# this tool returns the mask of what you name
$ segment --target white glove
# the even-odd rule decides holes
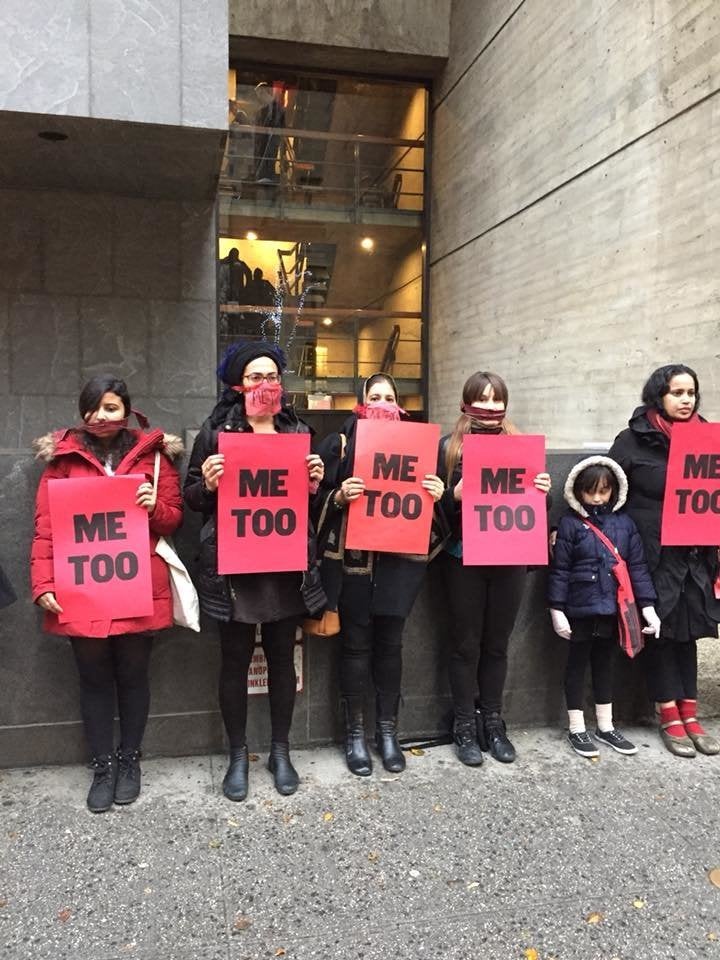
[[[557,635],[568,640],[571,638],[571,627],[567,617],[563,611],[551,609],[550,612],[553,628]]]
[[[643,607],[641,612],[647,624],[642,631],[645,634],[653,634],[657,639],[660,636],[661,622],[653,606]]]

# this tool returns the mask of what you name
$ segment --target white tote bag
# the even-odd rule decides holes
[[[192,630],[200,633],[199,612],[199,602],[197,593],[188,571],[180,559],[170,539],[160,536],[154,551],[167,563],[173,603],[173,617],[174,623]],[[154,480],[153,487],[157,495],[157,490],[160,460],[160,453],[156,450],[155,457]]]

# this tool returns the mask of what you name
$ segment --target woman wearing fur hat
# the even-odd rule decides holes
[[[525,585],[526,567],[496,565],[478,566],[462,565],[463,547],[461,522],[462,492],[462,453],[464,437],[469,433],[496,434],[518,434],[518,429],[507,419],[508,389],[502,378],[491,372],[477,371],[463,385],[461,414],[452,433],[440,441],[438,472],[447,485],[441,503],[451,526],[452,533],[437,561],[444,581],[452,628],[449,635],[448,670],[454,710],[453,736],[458,757],[465,765],[478,766],[483,762],[483,749],[488,750],[495,759],[504,763],[514,762],[516,755],[515,748],[507,736],[502,710],[509,641],[520,606]],[[533,478],[534,487],[549,494],[552,479],[544,471]]]
[[[374,419],[398,422],[398,429],[403,430],[396,383],[388,373],[375,373],[365,381],[360,403],[344,424],[340,433],[332,434],[319,447],[326,469],[324,489],[319,499],[318,537],[322,548],[321,573],[330,609],[338,610],[341,628],[340,649],[340,688],[345,724],[345,756],[349,771],[358,776],[368,776],[373,769],[365,735],[364,709],[370,675],[376,691],[375,742],[386,770],[397,773],[405,769],[405,759],[397,738],[397,720],[401,689],[402,659],[402,633],[425,574],[428,555],[413,556],[345,549],[348,506],[364,494],[365,478],[357,476],[355,470],[355,442],[358,419]],[[436,503],[442,494],[443,485],[438,476],[429,474],[421,482]],[[442,544],[442,535],[435,512],[428,551],[433,554]]]
[[[598,751],[586,729],[583,712],[585,673],[590,660],[597,726],[594,738],[622,754],[634,754],[638,749],[614,727],[612,715],[612,671],[618,645],[618,616],[617,584],[613,569],[615,556],[594,531],[598,529],[626,563],[636,603],[647,624],[643,632],[659,634],[660,622],[653,607],[656,597],[637,526],[623,509],[627,496],[627,479],[621,467],[608,457],[596,456],[581,461],[570,472],[564,488],[564,496],[571,509],[560,521],[549,575],[548,596],[553,629],[561,637],[570,641],[565,677],[565,691],[569,723],[568,739],[575,752],[584,757],[597,757]]]
[[[289,795],[296,791],[300,780],[289,756],[289,737],[296,692],[294,649],[296,629],[306,612],[301,593],[302,572],[287,572],[222,575],[217,572],[217,489],[224,470],[224,456],[218,453],[218,435],[221,431],[269,434],[310,432],[310,428],[297,418],[282,392],[281,376],[286,364],[282,350],[268,342],[239,341],[230,348],[217,371],[226,388],[195,440],[184,488],[186,505],[203,514],[197,587],[202,610],[218,622],[222,660],[219,688],[220,706],[230,746],[230,763],[222,785],[225,796],[232,801],[245,800],[248,790],[248,752],[246,737],[248,671],[254,650],[256,625],[261,624],[262,642],[268,665],[271,724],[271,747],[268,765],[279,793]],[[323,475],[322,459],[309,453],[307,463],[311,494]]]
[[[114,804],[132,803],[141,792],[140,749],[148,715],[150,695],[148,674],[153,632],[173,625],[171,590],[166,562],[154,552],[159,537],[172,534],[183,520],[179,476],[171,461],[183,453],[180,439],[155,430],[145,433],[127,427],[132,405],[125,382],[110,375],[92,377],[79,396],[80,426],[50,434],[34,442],[38,458],[47,462],[37,493],[35,527],[31,558],[32,597],[45,612],[44,630],[70,638],[79,673],[84,730],[93,756],[94,779],[86,802],[92,812],[104,812]],[[48,482],[52,479],[101,477],[141,473],[147,478],[137,488],[137,504],[149,513],[153,614],[125,619],[60,622],[61,606],[56,596],[53,572],[53,545],[48,496]],[[113,720],[117,698],[122,742],[113,753]],[[157,450],[160,454],[157,489],[153,483]],[[142,427],[149,425],[143,416],[135,414]]]
[[[628,477],[629,486],[627,512],[637,524],[658,598],[657,611],[662,624],[659,637],[650,639],[642,655],[650,696],[659,711],[661,736],[667,749],[676,756],[694,757],[697,751],[706,754],[720,754],[720,741],[705,732],[697,717],[697,639],[704,637],[717,637],[720,618],[720,599],[715,595],[714,584],[718,576],[718,548],[703,546],[661,546],[661,523],[670,440],[675,425],[701,419],[698,414],[700,395],[697,374],[684,364],[670,364],[654,370],[642,390],[642,405],[635,410],[626,429],[616,439],[608,455],[620,463]]]

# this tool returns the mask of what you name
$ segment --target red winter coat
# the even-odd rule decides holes
[[[115,474],[144,473],[149,482],[153,481],[156,449],[161,451],[156,508],[149,519],[153,597],[154,612],[151,616],[115,620],[59,622],[55,614],[45,612],[43,627],[49,633],[67,636],[99,637],[156,630],[172,626],[172,602],[167,565],[154,551],[160,535],[170,535],[180,526],[182,519],[182,500],[179,475],[171,461],[183,452],[182,441],[177,437],[154,430],[146,434],[132,430],[137,442],[118,465]],[[53,548],[48,497],[48,483],[49,479],[103,477],[107,475],[103,466],[91,452],[84,447],[76,430],[69,430],[47,435],[33,442],[38,458],[49,462],[40,480],[36,498],[35,531],[31,553],[32,598],[35,602],[45,592],[55,592],[53,568]]]

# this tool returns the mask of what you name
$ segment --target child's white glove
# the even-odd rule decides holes
[[[550,611],[552,626],[557,635],[568,640],[571,638],[571,627],[567,617],[563,611],[552,609]]]
[[[642,615],[648,625],[641,630],[645,634],[652,634],[658,639],[660,635],[661,622],[653,606],[642,608]]]

